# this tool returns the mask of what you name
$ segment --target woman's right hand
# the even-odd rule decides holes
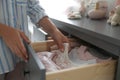
[[[26,62],[28,59],[28,57],[26,49],[23,43],[22,39],[28,43],[30,43],[30,41],[25,34],[21,31],[8,26],[0,23],[0,35],[6,44],[11,50],[11,51],[17,55],[19,57],[25,60]]]

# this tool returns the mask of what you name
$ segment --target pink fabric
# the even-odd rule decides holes
[[[40,59],[45,66],[45,67],[47,71],[47,72],[54,71],[62,69],[68,68],[73,66],[70,61],[66,60],[64,60],[63,56],[64,57],[62,52],[59,50],[54,50],[51,52],[46,52],[48,51],[44,52],[40,52],[36,53],[38,54]]]
[[[77,51],[79,56],[79,59],[84,60],[88,61],[86,60],[96,59],[96,61],[97,63],[102,62],[103,62],[113,59],[111,57],[107,59],[101,59],[92,55],[91,54],[88,50],[87,52],[87,47],[82,45],[82,46],[79,47]],[[101,52],[101,54],[102,54],[102,53]]]
[[[52,60],[52,58],[56,55],[54,53],[46,52],[39,52],[38,54],[40,59],[45,66],[47,72],[50,71],[48,72],[53,71],[60,70],[60,67],[55,64]]]
[[[78,63],[77,65],[72,62],[71,61],[71,60],[64,58],[66,56],[59,50],[54,50],[50,52],[45,51],[47,52],[39,52],[38,54],[41,60],[45,66],[47,71],[54,71],[68,68],[76,66],[78,66]],[[78,60],[86,61],[84,62],[92,64],[95,63],[104,62],[112,59],[113,58],[105,59],[101,59],[92,55],[91,54],[87,49],[87,46],[81,45],[80,47],[74,48],[77,50],[74,50],[74,52],[68,54],[77,54],[75,58],[80,59]],[[92,63],[91,61],[92,59]]]
[[[62,69],[69,68],[74,66],[74,64],[71,64],[73,63],[69,60],[65,58],[64,57],[63,53],[59,50],[55,50],[51,52],[56,54],[58,55],[52,58],[54,59],[52,59],[54,63],[60,67]]]

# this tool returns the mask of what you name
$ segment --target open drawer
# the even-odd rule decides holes
[[[61,70],[53,72],[47,72],[45,73],[46,77],[46,80],[114,80],[115,73],[116,67],[116,60],[111,60],[106,62],[93,64],[87,65],[83,65],[79,67],[75,67]],[[49,51],[49,47],[52,45],[54,45],[54,42],[52,41],[48,41],[44,42],[36,42],[32,44],[31,45],[35,52],[48,51]],[[43,74],[37,74],[36,79],[33,80],[42,80],[38,78]],[[36,62],[39,64],[42,64],[40,63],[39,63],[38,59]],[[39,71],[40,71],[38,67],[37,73]],[[36,54],[35,56],[37,56]],[[33,58],[35,58],[34,56]]]

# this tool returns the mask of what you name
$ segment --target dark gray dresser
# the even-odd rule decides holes
[[[86,17],[79,20],[72,20],[66,19],[68,18],[64,15],[61,15],[57,16],[53,16],[51,17],[52,21],[56,24],[59,29],[66,32],[70,35],[76,36],[76,37],[81,39],[94,45],[105,50],[105,51],[109,52],[114,55],[120,57],[120,26],[114,26],[114,27],[106,23],[107,19],[101,20],[92,20],[88,18],[86,18]],[[120,58],[118,58],[118,61],[115,80],[120,80]]]

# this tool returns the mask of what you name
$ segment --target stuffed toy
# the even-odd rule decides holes
[[[71,4],[70,5],[66,7],[65,11],[65,15],[66,14],[68,19],[81,19],[81,15],[79,11],[79,6],[80,8],[79,1],[77,4],[76,0],[75,1],[71,1]]]
[[[65,9],[66,16],[67,14],[68,19],[80,19],[85,16],[87,6],[89,5],[89,1],[91,0],[73,0],[73,2],[71,6],[68,6],[66,10]]]
[[[95,8],[88,11],[88,17],[91,19],[102,19],[106,17],[107,9],[108,6],[106,1],[99,1],[97,2],[96,3]]]
[[[116,6],[115,12],[111,13],[111,15],[110,15],[108,20],[106,21],[109,23],[113,26],[120,25],[120,5]]]
[[[117,0],[115,4],[116,6],[119,5],[120,5],[120,0]]]

